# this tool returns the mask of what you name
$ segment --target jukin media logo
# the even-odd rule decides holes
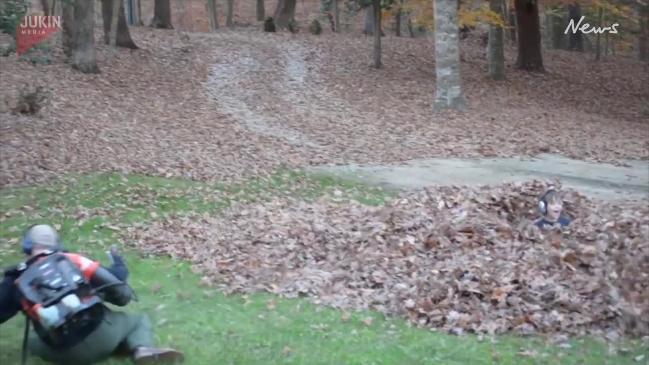
[[[25,16],[17,27],[16,32],[16,51],[19,56],[35,45],[45,40],[61,29],[61,16],[50,16],[34,15],[32,16]]]

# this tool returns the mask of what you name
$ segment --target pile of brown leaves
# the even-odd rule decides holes
[[[616,205],[594,202],[573,191],[567,191],[565,198],[568,214],[574,218],[570,230],[542,233],[531,224],[530,218],[534,218],[538,191],[545,189],[545,184],[537,181],[489,187],[435,187],[404,195],[382,207],[370,207],[348,202],[340,204],[335,196],[312,203],[280,199],[264,204],[260,203],[233,207],[220,217],[194,216],[175,217],[144,228],[130,228],[126,238],[146,252],[188,259],[203,276],[203,283],[217,286],[227,292],[267,291],[289,297],[309,296],[317,303],[345,309],[373,309],[389,314],[405,316],[418,325],[440,328],[453,332],[501,333],[506,331],[580,334],[589,333],[610,336],[646,334],[649,329],[649,205],[644,202]]]

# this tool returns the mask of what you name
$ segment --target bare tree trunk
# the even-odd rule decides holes
[[[125,11],[122,0],[102,0],[102,14],[104,33],[104,42],[114,46],[135,49],[139,48],[135,44],[130,35],[130,32],[126,20]],[[118,14],[118,16],[113,16],[113,14]]]
[[[490,25],[488,36],[488,72],[490,77],[494,80],[502,80],[505,78],[504,47],[504,32],[502,27],[497,25]],[[504,0],[490,0],[490,10],[504,18]]]
[[[52,5],[50,11],[52,16],[53,15],[62,15],[62,10],[63,4],[64,4],[62,0],[52,0]]]
[[[575,32],[569,32],[569,44],[568,49],[583,52],[584,48],[583,41],[583,35],[581,31]],[[577,3],[573,3],[575,4],[568,5],[568,11],[569,15],[568,18],[568,22],[573,21],[576,25],[580,19],[582,14],[580,5]]]
[[[374,19],[373,10],[372,6],[368,6],[365,10],[364,23],[363,34],[368,35],[369,35],[373,34],[374,24]]]
[[[564,34],[565,28],[565,23],[564,18],[559,16],[553,15],[550,20],[552,29],[551,30],[552,38],[551,45],[553,49],[566,49],[566,35]]]
[[[64,3],[62,10],[62,30],[63,36],[62,40],[63,50],[68,59],[71,59],[73,51],[75,47],[75,31],[74,22],[75,4],[71,2],[69,3]],[[94,14],[93,17],[94,20]]]
[[[466,103],[461,90],[460,67],[459,40],[457,16],[457,0],[433,0],[435,24],[435,51],[436,73],[436,92],[434,104],[434,109],[455,109],[462,110],[466,108]]]
[[[649,61],[649,5],[642,5],[638,4],[638,11],[640,31],[638,39],[638,51],[639,49],[638,55],[640,60],[645,61]]]
[[[295,16],[296,0],[279,0],[277,6],[274,16],[275,25],[279,29],[283,29],[287,28],[289,22],[293,20]]]
[[[96,61],[96,53],[94,45],[94,0],[72,0],[63,3],[63,19],[62,24],[64,35],[64,47],[66,55],[68,55],[69,61],[73,68],[85,73],[100,73]]]
[[[50,16],[63,16],[62,12],[63,0],[43,0],[42,6],[47,6],[47,10],[44,8],[43,10],[45,15]],[[62,32],[58,32],[52,36],[52,44],[60,44],[62,37],[63,37]]]
[[[548,12],[540,12],[540,15],[542,27],[541,32],[542,30],[542,46],[547,49],[550,49],[551,45],[551,23],[550,16],[546,13]]]
[[[599,62],[601,55],[601,33],[597,32],[596,45],[596,55],[595,60]],[[599,6],[598,15],[598,23],[601,28],[603,25],[603,8]]]
[[[142,24],[141,17],[141,8],[139,0],[127,0],[126,5],[125,11],[127,20],[127,25],[137,26]]]
[[[256,19],[259,21],[263,21],[265,18],[265,5],[264,0],[257,0],[256,3]]]
[[[107,43],[117,48],[118,23],[119,18],[121,14],[120,10],[121,8],[122,0],[112,0],[109,4],[109,0],[103,0],[109,7],[112,5],[110,17],[108,17],[108,22],[104,18],[104,28],[108,23],[109,29],[105,33],[109,38]]]
[[[141,0],[133,0],[134,2],[134,7],[136,16],[134,16],[134,21],[135,25],[139,25],[139,26],[143,25],[142,16],[141,4]]]
[[[505,40],[511,42],[510,35],[508,31],[507,32],[509,25],[510,27],[509,20],[509,9],[508,0],[504,0],[504,5],[503,3],[504,8],[503,19],[504,23],[506,26],[503,32],[504,32]]]
[[[226,26],[229,28],[234,28],[233,12],[234,10],[234,0],[227,0],[227,9]]]
[[[333,4],[334,22],[334,32],[339,33],[340,31],[340,13],[338,4],[338,0],[332,0]]]
[[[402,12],[401,8],[398,8],[395,15],[395,35],[398,37],[402,36],[401,35],[401,24]]]
[[[411,38],[415,38],[414,29],[413,31],[412,21],[410,17],[410,15],[408,15],[407,24],[408,31]]]
[[[380,0],[373,0],[372,7],[374,22],[373,35],[374,33],[374,68],[381,68],[382,65],[381,60],[381,4]]]
[[[376,16],[373,7],[373,5],[371,5],[365,8],[365,12],[364,25],[363,34],[368,35],[373,35],[374,33],[375,26],[376,22]],[[385,35],[381,29],[381,36]]]
[[[210,29],[213,31],[219,28],[218,19],[218,15],[216,7],[216,3],[215,0],[207,0],[206,7],[208,17],[210,25]]]
[[[518,28],[518,50],[517,67],[529,71],[544,71],[543,67],[541,47],[541,39],[538,8],[538,2],[535,0],[515,0],[516,14],[517,18],[516,21]]]
[[[517,32],[518,26],[517,21],[516,12],[515,8],[510,8],[509,11],[509,21],[508,23],[510,27],[509,38],[512,43],[516,43],[517,41]]]
[[[172,29],[171,16],[170,0],[155,0],[154,5],[154,16],[151,25],[152,27],[159,28]]]
[[[61,0],[41,0],[41,4],[43,12],[44,15],[49,16],[61,15],[61,9],[62,3],[61,5]]]
[[[41,0],[41,4],[44,16],[48,16],[52,15],[51,10],[51,5],[49,4],[49,0]]]

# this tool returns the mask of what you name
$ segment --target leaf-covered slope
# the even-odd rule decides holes
[[[145,251],[189,259],[205,281],[230,292],[268,291],[291,297],[309,295],[315,302],[346,309],[372,309],[407,317],[417,324],[458,332],[500,333],[510,331],[521,333],[589,333],[616,337],[623,334],[640,335],[649,331],[649,209],[646,201],[616,205],[593,202],[573,191],[566,192],[567,211],[574,219],[569,231],[541,234],[528,220],[534,218],[537,194],[545,185],[537,182],[472,189],[461,187],[430,188],[403,196],[382,207],[370,207],[352,203],[346,204],[324,199],[311,203],[288,199],[277,199],[272,202],[235,206],[219,217],[193,215],[167,219],[144,229],[129,229],[128,239]]]

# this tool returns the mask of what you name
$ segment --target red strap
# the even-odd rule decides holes
[[[69,260],[79,268],[83,275],[86,280],[90,281],[92,277],[100,265],[99,262],[90,259],[78,254],[70,253],[64,253]]]
[[[38,313],[38,309],[42,307],[41,306],[40,304],[32,304],[28,301],[22,297],[21,301],[21,305],[23,309],[23,310],[30,318],[37,319],[39,318]]]

